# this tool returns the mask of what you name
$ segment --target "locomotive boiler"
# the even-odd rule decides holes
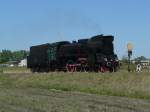
[[[34,72],[40,72],[59,71],[80,72],[87,71],[103,72],[107,71],[114,72],[112,71],[117,71],[118,63],[117,55],[114,52],[114,47],[113,43],[114,39],[114,36],[108,35],[110,36],[98,35],[92,37],[88,39],[79,39],[81,40],[71,42],[67,41],[62,41],[53,43],[49,43],[30,47],[30,53],[28,57],[27,58],[27,67],[31,69]]]

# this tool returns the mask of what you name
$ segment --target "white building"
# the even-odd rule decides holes
[[[144,60],[138,61],[132,60],[132,63],[135,64],[139,63],[143,66],[150,66],[150,60]]]
[[[28,66],[27,65],[27,59],[23,59],[23,61],[22,59],[18,65],[20,67]]]
[[[141,60],[140,63],[144,66],[149,66],[150,64],[150,60]]]
[[[133,60],[132,63],[136,64],[140,64],[142,67],[142,69],[144,69],[148,71],[149,73],[150,71],[150,60],[148,59],[146,60],[137,61]]]

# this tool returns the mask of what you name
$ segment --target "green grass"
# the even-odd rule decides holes
[[[29,73],[30,71],[31,70],[27,69],[27,67],[0,67],[0,73]]]
[[[10,69],[8,68],[4,70],[4,73],[0,72],[0,112],[132,112],[130,111],[137,112],[149,112],[150,108],[149,100],[150,98],[150,74],[145,72],[140,74],[133,73],[129,73],[125,71],[122,71],[114,73],[65,73],[61,72],[45,73],[26,73],[25,70],[29,71],[24,68],[12,68]]]
[[[135,98],[148,99],[150,99],[150,77],[149,73],[143,73],[139,74],[133,73],[129,73],[125,71],[119,71],[121,72],[113,73],[103,73],[105,74],[99,73],[65,73],[61,72],[57,73],[51,73],[45,74],[47,73],[35,74],[30,73],[22,74],[2,74],[1,72],[0,79],[0,88],[17,88],[22,89],[22,88],[26,89],[31,88],[36,88],[49,90],[53,89],[65,91],[75,91],[87,93],[97,94],[101,95],[120,96]]]
[[[0,95],[0,112],[149,112],[150,108],[150,105],[148,100],[131,99],[118,97],[106,96],[100,96],[96,95],[79,93],[75,92],[66,92],[60,91],[50,90],[35,88],[22,89],[16,88],[8,88],[10,89],[5,88],[1,88]]]

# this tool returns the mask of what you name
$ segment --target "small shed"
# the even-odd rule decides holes
[[[19,62],[21,63],[18,63],[18,66],[21,67],[27,66],[27,59],[24,59]]]

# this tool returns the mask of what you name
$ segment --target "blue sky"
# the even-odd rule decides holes
[[[115,52],[121,57],[127,53],[126,44],[131,41],[134,45],[133,57],[139,56],[143,55],[147,57],[150,57],[150,12],[150,0],[0,0],[0,50],[4,49],[17,50],[24,49],[29,50],[30,46],[39,44],[48,43],[64,40],[76,40],[80,38],[85,38],[93,36],[98,34],[111,35],[115,35]]]

